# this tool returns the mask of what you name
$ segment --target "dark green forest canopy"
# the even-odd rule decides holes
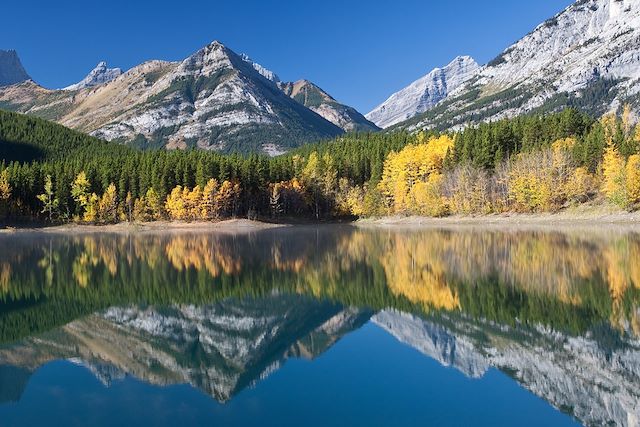
[[[379,181],[386,155],[418,141],[419,135],[405,132],[356,133],[344,135],[332,140],[311,144],[274,158],[256,154],[224,154],[193,149],[184,151],[142,150],[98,139],[41,119],[0,110],[0,154],[2,168],[8,168],[14,197],[19,198],[26,207],[34,212],[40,208],[35,196],[41,192],[45,176],[51,174],[62,211],[71,209],[72,203],[70,188],[74,178],[81,171],[85,171],[92,185],[91,191],[102,194],[110,183],[114,183],[122,199],[129,191],[135,199],[153,187],[163,198],[177,185],[192,187],[196,185],[204,186],[210,178],[238,181],[242,188],[242,211],[263,209],[268,204],[266,190],[268,183],[288,180],[299,174],[300,162],[296,159],[316,152],[321,155],[328,154],[334,161],[340,178],[346,178],[356,185]],[[580,164],[595,169],[605,147],[604,132],[599,122],[576,110],[568,109],[560,113],[526,116],[473,126],[455,134],[455,147],[447,158],[447,168],[466,162],[489,169],[499,162],[517,153],[547,147],[560,138],[575,137],[578,142],[574,149],[574,155]],[[625,147],[619,147],[624,154]]]

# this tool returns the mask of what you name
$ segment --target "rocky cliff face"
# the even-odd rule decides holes
[[[437,68],[407,87],[392,95],[383,103],[367,114],[366,118],[382,128],[386,128],[411,118],[430,109],[472,78],[480,68],[474,59],[468,56],[459,56],[443,68]]]
[[[29,80],[30,78],[23,66],[15,50],[0,50],[0,87],[11,85]]]
[[[533,111],[552,111],[569,106],[581,108],[595,114],[600,114],[627,102],[640,108],[640,0],[579,0],[559,14],[543,23],[480,70],[475,77],[427,112],[403,123],[399,127],[410,129],[453,127],[480,121],[514,116]]]
[[[98,64],[84,79],[77,83],[64,88],[64,90],[79,90],[94,86],[98,86],[113,80],[122,74],[122,70],[119,68],[108,68],[107,63],[103,61]]]
[[[460,319],[446,319],[454,327],[446,328],[432,321],[426,321],[414,316],[393,311],[384,311],[373,316],[373,321],[388,331],[398,339],[446,366],[452,366],[472,378],[479,378],[491,367],[507,372],[526,388],[561,410],[569,412],[586,425],[593,426],[611,425],[622,426],[640,426],[640,390],[637,385],[640,381],[640,342],[633,340],[625,340],[611,347],[602,345],[592,337],[573,337],[543,328],[533,330],[522,328],[514,329],[482,322]],[[607,335],[615,335],[614,331],[607,331]]]

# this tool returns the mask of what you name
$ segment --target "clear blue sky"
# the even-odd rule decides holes
[[[0,49],[16,49],[30,75],[45,87],[62,87],[80,80],[99,60],[106,60],[110,65],[127,69],[149,59],[179,60],[214,40],[219,40],[238,53],[245,53],[286,80],[309,79],[340,100],[366,113],[394,92],[438,66],[444,65],[458,55],[469,54],[481,63],[486,63],[541,22],[570,5],[572,0],[487,0],[460,0],[456,1],[424,0],[371,1],[363,0],[282,0],[192,1],[106,0],[100,1],[35,0],[31,1],[3,1],[0,31]]]

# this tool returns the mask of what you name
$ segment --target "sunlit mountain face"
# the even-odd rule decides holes
[[[340,226],[282,228],[246,233],[33,234],[23,233],[0,237],[0,416],[9,421],[25,414],[29,406],[44,399],[43,413],[63,413],[62,396],[73,397],[77,406],[90,408],[91,398],[106,401],[133,386],[138,400],[163,398],[168,409],[198,402],[212,420],[234,420],[250,409],[264,416],[278,405],[271,399],[298,400],[300,412],[313,400],[314,408],[329,407],[308,423],[319,423],[349,404],[349,413],[364,425],[373,414],[384,420],[385,412],[368,401],[366,390],[379,390],[389,407],[411,410],[416,424],[429,420],[419,416],[452,410],[455,402],[466,401],[469,407],[489,405],[495,390],[504,390],[508,405],[473,413],[488,423],[514,422],[516,409],[524,417],[521,425],[637,425],[640,413],[640,234],[620,228],[606,228],[596,232],[573,228],[561,232],[538,229],[372,229]],[[182,402],[174,393],[200,393]],[[281,425],[293,424],[292,420],[279,418]]]

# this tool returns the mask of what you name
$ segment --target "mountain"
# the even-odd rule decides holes
[[[326,92],[311,82],[304,80],[300,80],[295,82],[280,83],[279,86],[286,94],[301,104],[317,113],[324,118],[347,132],[356,131],[378,131],[378,127],[353,108],[339,103]]]
[[[6,86],[30,80],[30,77],[25,70],[15,50],[0,50],[0,86]]]
[[[103,84],[112,81],[123,73],[120,68],[108,68],[106,62],[102,61],[82,80],[77,83],[64,88],[64,90],[79,90]]]
[[[430,110],[397,126],[411,130],[426,128],[449,128],[477,122],[517,116],[524,113],[556,111],[565,107],[575,107],[596,115],[609,111],[627,102],[637,109],[640,103],[640,0],[579,0],[554,17],[541,24],[478,71],[477,75]]]
[[[274,295],[259,300],[227,301],[205,306],[137,307],[115,307],[73,322],[57,330],[0,349],[0,374],[12,372],[5,382],[0,381],[0,400],[18,400],[30,374],[46,363],[58,359],[72,360],[87,367],[106,385],[130,375],[152,384],[161,385],[189,383],[221,402],[227,401],[239,392],[265,378],[293,357],[312,359],[326,351],[342,337],[366,323],[371,315],[369,311],[345,308],[327,302],[321,303],[305,297]]]
[[[241,152],[260,151],[274,155],[308,142],[340,135],[342,130],[284,94],[274,83],[266,78],[238,55],[218,42],[213,42],[180,62],[150,61],[133,68],[111,81],[104,84],[75,91],[60,91],[45,89],[30,81],[0,89],[0,104],[3,108],[43,117],[104,139],[147,147],[186,148],[193,147],[224,152]]]
[[[400,91],[393,94],[383,103],[367,114],[366,118],[382,128],[386,128],[406,120],[430,109],[474,76],[480,67],[474,59],[468,56],[459,56],[443,68],[437,68]]]
[[[301,104],[315,112],[330,122],[347,132],[358,131],[376,131],[380,129],[373,123],[366,119],[363,115],[353,108],[338,102],[326,92],[313,83],[307,80],[301,80],[294,82],[282,82],[276,74],[255,62],[248,55],[242,55],[242,58],[249,63],[263,76],[273,82],[286,94]]]
[[[615,343],[607,337],[604,344],[595,340],[595,336],[573,337],[540,326],[531,330],[518,326],[512,328],[483,321],[473,321],[463,316],[459,319],[425,320],[416,316],[391,310],[385,310],[375,315],[371,320],[404,343],[444,365],[453,367],[471,378],[481,378],[491,368],[499,369],[517,381],[524,387],[559,409],[572,415],[586,426],[637,426],[640,418],[640,391],[636,385],[640,375],[640,342],[634,339],[627,339],[623,342]]]

